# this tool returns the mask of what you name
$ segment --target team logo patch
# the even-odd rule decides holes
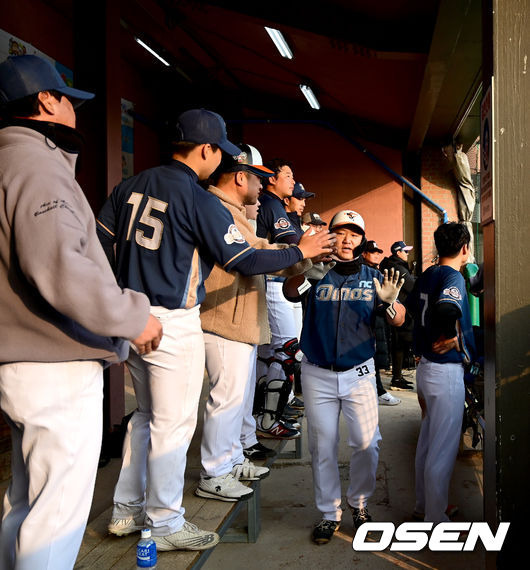
[[[224,237],[225,242],[229,245],[235,243],[241,244],[245,242],[244,238],[235,224],[231,224],[228,229]]]
[[[283,218],[279,218],[274,224],[274,228],[277,229],[286,229],[290,226],[290,222],[286,219],[282,217]]]
[[[236,161],[241,164],[246,164],[247,162],[247,153],[245,152],[243,152],[238,155],[234,155],[233,158]]]
[[[462,300],[462,296],[460,290],[456,287],[451,287],[443,290],[443,294],[449,296],[454,299],[457,300]]]

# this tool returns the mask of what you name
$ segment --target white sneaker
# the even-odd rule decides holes
[[[117,536],[124,536],[132,533],[137,532],[145,528],[144,523],[144,514],[140,517],[134,518],[135,517],[123,518],[112,518],[108,526],[108,531],[113,534]]]
[[[186,521],[180,530],[172,534],[165,536],[154,536],[152,537],[156,544],[158,551],[183,550],[205,550],[213,547],[219,542],[220,538],[216,532],[201,530],[195,525]]]
[[[246,458],[242,464],[235,465],[232,470],[232,474],[236,479],[244,481],[251,481],[263,479],[269,475],[270,469],[266,467],[259,467],[251,462]]]
[[[378,397],[379,404],[382,405],[386,405],[391,406],[398,405],[401,401],[401,399],[397,398],[387,392]]]
[[[241,500],[249,499],[254,493],[252,489],[240,483],[238,479],[233,476],[231,472],[228,474],[216,477],[205,478],[201,477],[199,485],[195,492],[197,496],[216,499],[229,502],[235,502]]]

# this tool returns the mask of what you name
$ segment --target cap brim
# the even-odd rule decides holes
[[[241,165],[244,166],[244,170],[246,170],[257,176],[261,177],[265,177],[268,178],[274,176],[274,172],[271,170],[262,165]]]
[[[302,196],[302,199],[306,199],[315,197],[315,193],[308,192],[304,192]]]
[[[216,144],[225,152],[233,156],[235,156],[241,154],[241,149],[227,140],[224,141]]]
[[[336,228],[349,226],[356,229],[357,230],[364,236],[365,234],[365,230],[359,226],[355,224],[350,222],[350,223],[345,222],[343,223],[339,223],[332,226],[330,226],[330,230],[332,231]]]
[[[58,89],[56,88],[55,90],[69,98],[73,105],[76,109],[86,101],[94,98],[95,94],[85,91],[69,87],[63,87]]]
[[[406,246],[402,248],[402,252],[403,251],[407,252],[413,249],[413,246]]]

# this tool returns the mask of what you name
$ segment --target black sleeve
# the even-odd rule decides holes
[[[447,339],[453,338],[457,335],[456,326],[456,321],[461,315],[460,309],[456,304],[449,302],[443,302],[435,304],[433,311],[433,323],[435,323],[436,329]]]
[[[247,276],[251,275],[272,273],[291,266],[297,263],[303,259],[302,251],[297,247],[291,247],[278,250],[254,250],[250,255],[246,256],[239,262],[233,264],[232,268],[242,274]]]

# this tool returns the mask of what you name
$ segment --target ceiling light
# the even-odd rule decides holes
[[[137,37],[134,38],[137,43],[138,43],[145,49],[164,64],[169,67],[170,63],[166,61],[166,60],[150,47],[140,39]]]
[[[278,30],[273,28],[265,27],[266,30],[272,40],[280,53],[282,57],[289,59],[293,59],[293,54],[282,33]]]
[[[302,92],[309,104],[313,109],[320,109],[320,104],[317,99],[311,87],[307,85],[303,84],[300,84],[299,86]]]

